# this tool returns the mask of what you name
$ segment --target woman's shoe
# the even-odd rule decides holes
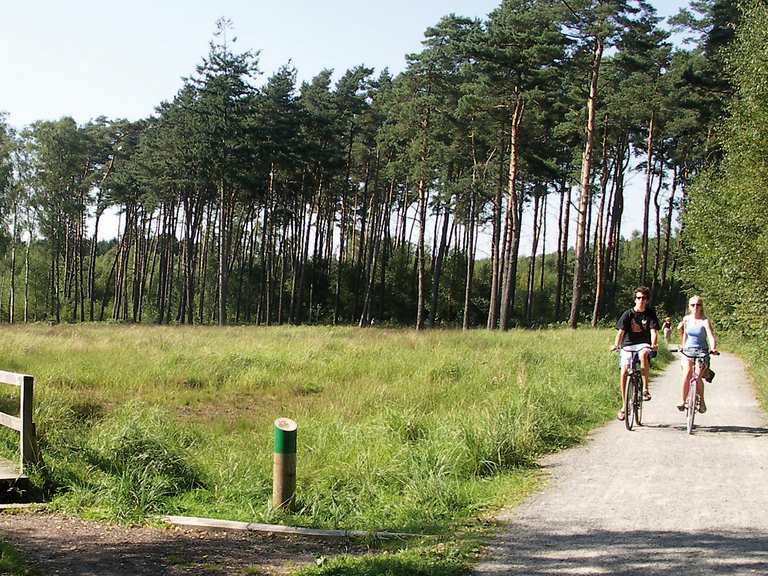
[[[686,404],[684,403],[680,403],[682,404],[679,404],[675,407],[679,410],[677,411],[685,411],[686,407]]]
[[[705,402],[702,400],[700,400],[698,407],[698,412],[702,414],[706,412],[707,408]]]
[[[625,413],[623,409],[618,412],[617,417],[618,420],[623,421],[625,418]]]

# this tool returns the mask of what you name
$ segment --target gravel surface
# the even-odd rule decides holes
[[[365,546],[342,539],[301,538],[248,532],[195,530],[174,528],[120,527],[43,512],[11,512],[0,512],[0,537],[13,545],[31,566],[42,575],[83,576],[188,575],[265,575],[290,574],[300,566],[341,553],[365,553]]]
[[[680,363],[675,361],[651,383],[652,401],[644,404],[644,426],[629,433],[618,420],[597,431],[586,444],[548,458],[543,464],[552,474],[547,489],[499,518],[506,526],[476,569],[475,576],[609,574],[654,576],[737,575],[768,574],[768,421],[758,405],[742,364],[734,355],[724,354],[711,360],[716,380],[706,388],[707,414],[697,415],[694,435],[686,434],[684,415],[675,409],[680,397]]]

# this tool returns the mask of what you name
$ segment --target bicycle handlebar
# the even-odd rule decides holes
[[[685,349],[679,349],[680,353],[689,358],[696,359],[701,358],[705,358],[711,355],[717,355],[721,354],[716,350],[708,351],[698,351],[691,353],[686,353]]]
[[[626,346],[623,346],[618,349],[628,352],[638,352],[644,349],[652,349],[652,345],[643,343],[645,344],[634,344]]]

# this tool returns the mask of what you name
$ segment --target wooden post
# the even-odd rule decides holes
[[[273,479],[272,509],[286,508],[290,510],[293,506],[296,480],[296,440],[297,422],[287,418],[278,418],[274,423]]]
[[[20,440],[21,466],[20,470],[23,472],[25,466],[33,463],[36,459],[34,443],[35,439],[35,432],[32,419],[33,405],[33,377],[28,375],[23,375],[20,379],[20,415],[21,421]]]

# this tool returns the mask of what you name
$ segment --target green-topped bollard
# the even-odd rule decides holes
[[[296,478],[296,440],[297,422],[287,418],[278,418],[274,423],[273,481],[272,509],[286,508],[291,509],[294,501]]]

